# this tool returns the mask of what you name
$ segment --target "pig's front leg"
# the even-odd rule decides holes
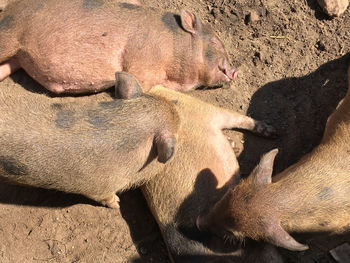
[[[221,110],[219,115],[216,121],[218,126],[222,129],[232,129],[234,128],[248,130],[252,132],[261,136],[267,137],[271,137],[273,138],[277,136],[275,128],[268,124],[263,121],[259,121],[247,116],[234,112],[226,110]]]
[[[1,63],[0,64],[0,81],[4,80],[4,79],[10,75],[18,69],[20,68],[20,66],[17,60],[13,58]]]

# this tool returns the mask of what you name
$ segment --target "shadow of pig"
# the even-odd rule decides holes
[[[262,87],[252,96],[247,114],[254,118],[264,118],[279,131],[277,140],[261,140],[246,133],[244,139],[244,149],[238,158],[240,165],[242,175],[248,175],[259,161],[261,156],[269,150],[273,148],[279,148],[279,153],[275,163],[274,171],[278,173],[297,161],[304,155],[312,150],[321,140],[328,117],[335,109],[339,102],[344,96],[347,89],[346,82],[347,84],[346,76],[347,66],[350,59],[350,52],[340,58],[327,62],[311,73],[305,76],[297,78],[288,78],[268,83]]]

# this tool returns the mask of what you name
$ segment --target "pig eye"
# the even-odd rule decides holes
[[[223,50],[223,46],[221,42],[215,37],[212,37],[210,40],[210,42],[214,44],[214,46],[218,49]]]

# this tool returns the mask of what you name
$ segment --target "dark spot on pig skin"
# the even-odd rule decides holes
[[[84,0],[83,4],[83,8],[86,9],[94,9],[100,7],[104,4],[104,1],[102,0]]]
[[[120,99],[116,99],[118,100],[111,101],[107,101],[99,102],[99,106],[103,109],[115,109],[116,107],[120,107],[124,104],[124,100]]]
[[[162,18],[161,19],[164,24],[170,31],[174,33],[178,33],[178,32],[181,27],[182,30],[181,23],[181,19],[179,15],[173,13],[167,12],[162,16]]]
[[[211,67],[215,66],[216,62],[215,59],[217,56],[216,52],[214,51],[212,47],[209,47],[205,52],[205,61],[206,61],[205,63],[210,67]]]
[[[58,110],[62,109],[62,104],[58,103],[52,103],[51,106],[53,109],[57,109]]]
[[[108,119],[105,115],[104,117],[103,111],[97,110],[90,110],[88,113],[89,118],[88,118],[87,122],[92,125],[96,128],[106,128],[108,125]]]
[[[17,161],[12,157],[0,156],[0,163],[4,170],[9,174],[19,176],[23,176],[28,174],[26,166],[22,164]]]
[[[324,222],[319,223],[319,226],[324,227],[329,225],[329,222],[326,221]]]
[[[123,8],[131,10],[138,9],[140,9],[140,6],[135,5],[128,3],[122,3],[119,5]]]
[[[74,126],[76,120],[74,116],[75,114],[73,111],[69,110],[65,110],[57,112],[55,122],[56,127],[60,129],[66,129],[70,128]]]
[[[332,190],[331,188],[327,187],[324,188],[319,192],[318,197],[321,201],[329,200],[332,196],[333,191]]]
[[[212,61],[214,57],[214,55],[215,55],[213,50],[210,48],[206,50],[205,54],[205,58],[210,61]]]
[[[5,16],[0,22],[0,30],[7,30],[11,28],[13,23],[13,16]]]
[[[252,198],[252,195],[251,194],[247,194],[244,198],[245,205],[246,204],[248,204]]]

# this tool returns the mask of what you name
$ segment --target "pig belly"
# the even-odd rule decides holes
[[[216,161],[211,161],[212,169],[218,182],[217,189],[219,189],[226,185],[226,186],[237,183],[239,179],[237,175],[239,174],[239,165],[237,159],[231,146],[226,137],[221,132],[214,137],[215,138],[211,138],[211,146],[213,155],[212,158]]]
[[[20,66],[34,79],[47,89],[55,93],[73,93],[96,92],[104,90],[114,85],[115,81],[115,72],[122,71],[122,66],[118,63],[112,64],[97,58],[93,63],[87,63],[83,60],[72,61],[68,59],[64,62],[60,61],[64,59],[56,58],[49,59],[48,57],[34,60],[30,58],[30,54],[25,55],[20,57],[19,60]]]

